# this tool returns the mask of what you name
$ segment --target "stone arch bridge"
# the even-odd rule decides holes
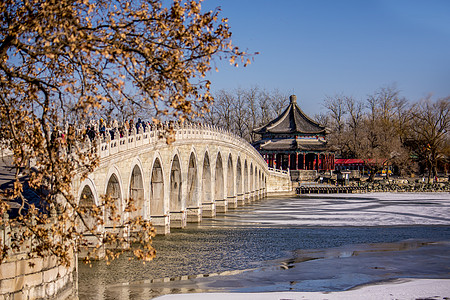
[[[214,217],[216,213],[225,212],[230,208],[234,208],[264,197],[269,193],[292,191],[288,172],[269,169],[267,164],[258,152],[247,142],[240,137],[218,128],[204,125],[190,124],[182,127],[175,127],[175,142],[168,145],[164,139],[159,137],[161,131],[153,129],[100,143],[99,151],[100,165],[83,181],[79,175],[75,177],[73,183],[73,192],[80,200],[90,204],[101,205],[101,195],[107,194],[114,200],[123,220],[131,216],[141,215],[145,219],[150,220],[159,234],[168,234],[171,228],[184,228],[187,222],[200,222],[203,217]],[[133,198],[137,211],[130,213],[124,213],[125,199]],[[112,225],[105,220],[105,229]]]

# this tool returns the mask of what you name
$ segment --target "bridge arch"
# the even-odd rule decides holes
[[[91,178],[87,177],[81,184],[78,193],[78,203],[80,207],[84,212],[84,221],[88,227],[87,229],[93,229],[97,221],[94,216],[89,213],[92,211],[91,207],[95,206],[99,206],[100,204],[97,191],[94,183]],[[83,232],[86,228],[80,219],[79,225],[81,226]]]
[[[124,202],[122,180],[119,169],[114,165],[109,169],[107,177],[107,182],[105,186],[105,195],[110,197],[110,201],[114,201],[113,202],[117,211],[118,212],[113,214],[112,210],[106,206],[105,211],[105,227],[111,227],[117,225],[115,221],[110,218],[115,217],[117,214],[119,224],[123,222]]]
[[[208,150],[206,150],[204,154],[203,162],[202,167],[202,189],[201,187],[202,193],[201,199],[202,204],[210,203],[213,202],[212,195],[211,191],[212,191],[211,187],[212,183],[212,178],[210,160],[208,152]]]
[[[136,209],[135,211],[130,212],[130,217],[133,218],[141,216],[145,219],[148,218],[148,214],[147,207],[145,199],[145,194],[144,173],[142,163],[139,158],[135,158],[132,163],[132,168],[130,173],[129,186],[128,194],[129,194],[128,198],[133,200],[133,204]]]
[[[260,168],[258,171],[258,196],[260,199],[261,195],[261,191],[262,187],[261,180],[261,175],[262,173]]]
[[[238,199],[238,201],[242,201],[243,191],[243,186],[242,177],[243,179],[242,172],[241,160],[240,156],[237,157],[236,168],[236,192]]]
[[[177,153],[172,156],[171,162],[169,182],[169,212],[179,212],[183,210],[182,193],[182,173],[180,157],[179,153]]]
[[[262,169],[260,177],[260,186],[261,196],[264,197],[264,178],[263,180],[264,176],[264,172]]]
[[[150,190],[149,205],[150,217],[159,217],[165,215],[165,197],[164,191],[165,187],[164,180],[164,172],[162,163],[160,155],[155,155],[151,168],[150,177]]]
[[[214,197],[216,201],[220,201],[224,200],[224,173],[223,168],[222,157],[220,152],[218,152],[216,157],[215,166],[215,173],[214,178],[215,178],[214,182],[215,184],[214,193]]]
[[[189,157],[188,166],[187,180],[186,203],[186,207],[199,207],[200,198],[199,193],[198,166],[196,153],[193,149]]]
[[[255,163],[254,178],[254,197],[256,201],[258,198],[258,167]]]
[[[78,198],[77,196],[78,201],[81,201],[83,195],[86,195],[86,193],[91,193],[92,199],[92,203],[99,207],[100,203],[97,190],[94,181],[89,177],[85,179],[84,179],[80,186],[78,193]]]
[[[235,178],[233,165],[233,161],[231,153],[228,155],[227,170],[227,198],[233,198],[235,195]]]
[[[243,200],[248,200],[249,186],[249,173],[247,161],[246,159],[244,162],[244,179],[243,177],[244,183],[244,188],[243,190],[245,199]]]
[[[254,189],[254,174],[253,163],[250,163],[250,176],[249,174],[250,180],[250,187],[249,191],[250,193],[250,197],[253,201]]]

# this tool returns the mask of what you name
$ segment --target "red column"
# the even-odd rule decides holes
[[[288,167],[286,168],[291,169],[291,154],[288,154]]]
[[[298,153],[296,153],[296,157],[295,170],[298,170]]]
[[[307,154],[303,153],[303,170],[306,170],[306,155]]]

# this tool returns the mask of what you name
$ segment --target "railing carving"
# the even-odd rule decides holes
[[[109,134],[102,138],[97,137],[97,141],[99,151],[98,156],[102,159],[114,154],[150,144],[155,144],[159,142],[165,142],[161,136],[164,130],[171,128],[174,130],[175,138],[175,143],[185,140],[190,140],[198,139],[202,137],[209,139],[220,141],[224,141],[234,145],[248,150],[261,165],[265,166],[266,163],[258,151],[245,140],[235,134],[215,126],[191,123],[183,125],[178,124],[174,125],[166,123],[159,129],[155,126],[146,126],[146,128],[133,129],[130,135],[125,134],[122,138],[115,132],[112,141]]]

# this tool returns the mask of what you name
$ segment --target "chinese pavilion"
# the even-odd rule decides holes
[[[278,169],[303,170],[312,170],[323,171],[334,170],[334,153],[327,144],[326,135],[327,135],[326,128],[311,119],[298,107],[296,95],[290,95],[290,103],[286,110],[279,115],[279,116],[262,127],[256,128],[253,132],[260,135],[261,139],[254,143],[254,147],[260,152],[270,167]]]

